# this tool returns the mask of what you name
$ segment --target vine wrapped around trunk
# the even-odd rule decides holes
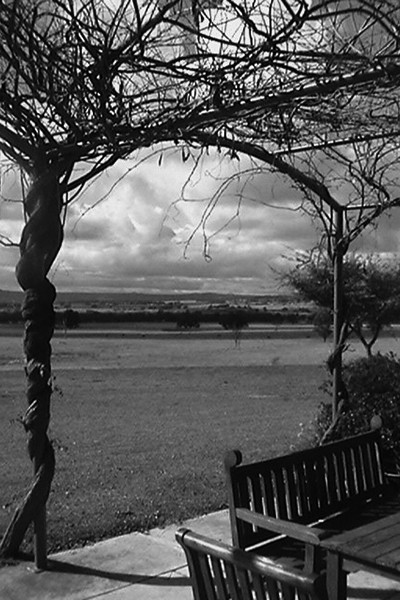
[[[22,419],[27,435],[28,452],[34,467],[34,478],[31,488],[17,509],[5,533],[0,546],[0,555],[4,557],[16,555],[29,525],[34,522],[36,531],[40,521],[42,535],[45,539],[45,508],[54,473],[55,463],[54,452],[47,434],[50,419],[51,381],[51,339],[54,331],[55,315],[53,306],[56,295],[55,288],[47,278],[49,270],[60,248],[62,241],[62,225],[60,220],[61,200],[57,169],[47,167],[35,175],[24,202],[27,221],[22,234],[20,245],[20,258],[16,270],[17,280],[25,293],[22,308],[22,314],[25,322],[24,349],[26,360],[27,397],[28,407]]]

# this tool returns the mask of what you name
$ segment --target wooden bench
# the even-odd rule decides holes
[[[324,553],[320,548],[321,541],[334,534],[351,529],[400,509],[397,499],[397,491],[384,472],[379,428],[367,433],[317,447],[279,457],[243,465],[240,451],[231,451],[224,457],[228,486],[229,508],[233,545],[245,550],[255,549],[260,553],[287,564],[296,566],[312,572],[323,569]]]
[[[293,569],[289,569],[273,563],[255,554],[250,554],[222,543],[192,532],[187,529],[180,529],[176,534],[176,538],[185,551],[195,600],[241,600],[257,598],[257,600],[325,600],[327,596],[325,579],[324,575],[309,574]]]

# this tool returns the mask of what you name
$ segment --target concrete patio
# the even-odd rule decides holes
[[[179,526],[173,525],[162,529],[154,529],[147,533],[132,533],[81,548],[55,554],[49,558],[49,571],[36,572],[32,564],[24,562],[0,568],[0,600],[192,600],[192,594],[183,552],[175,540],[175,532]],[[348,598],[358,600],[400,600],[400,582],[386,579],[369,573],[358,571],[348,577]],[[221,511],[187,521],[181,525],[203,534],[230,543],[229,523],[227,511]]]

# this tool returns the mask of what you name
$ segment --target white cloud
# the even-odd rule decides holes
[[[93,183],[81,198],[70,206],[65,229],[65,240],[51,275],[58,289],[98,290],[177,291],[189,290],[246,293],[264,293],[276,287],[275,270],[281,270],[286,266],[284,257],[316,245],[319,234],[311,220],[299,210],[301,196],[288,181],[278,175],[266,172],[253,177],[244,188],[246,198],[238,210],[239,192],[243,192],[243,182],[232,181],[206,223],[205,233],[199,225],[206,207],[226,177],[234,173],[234,163],[213,161],[212,157],[204,157],[201,170],[185,188],[186,202],[181,197],[182,189],[190,173],[191,162],[184,163],[180,155],[164,156],[160,166],[157,158],[141,163],[116,185],[122,176],[133,163],[121,162]],[[392,218],[382,217],[378,230],[368,232],[353,248],[364,251],[399,252],[400,211],[393,210]],[[17,240],[23,223],[20,204],[2,202],[0,206],[0,233],[13,233]],[[0,248],[1,287],[17,289],[14,272],[19,250]],[[204,234],[209,242],[210,261],[204,259]],[[249,164],[243,159],[239,165],[244,168]],[[193,233],[193,239],[186,249],[186,242]],[[14,187],[15,199],[19,195]]]
[[[200,225],[204,210],[226,177],[234,172],[232,163],[223,164],[208,157],[204,158],[202,168],[185,187],[186,200],[182,199],[182,189],[190,175],[191,163],[184,163],[179,155],[164,156],[160,166],[155,158],[134,169],[117,186],[113,187],[129,165],[121,163],[92,185],[80,202],[72,205],[69,213],[64,244],[59,257],[54,279],[57,287],[128,289],[175,290],[194,289],[261,293],[275,286],[274,277],[268,265],[280,263],[281,254],[308,247],[315,237],[310,220],[294,210],[299,206],[298,194],[275,175],[266,173],[253,180],[246,188],[246,194],[250,196],[238,210],[239,194],[243,184],[234,181],[222,197],[206,224],[205,231]],[[209,250],[212,260],[206,260],[203,254],[205,238],[210,242]],[[260,201],[284,206],[286,210],[265,206]],[[112,190],[104,200],[96,204],[97,199],[103,197],[107,188]],[[186,248],[186,243],[193,234],[193,238]]]

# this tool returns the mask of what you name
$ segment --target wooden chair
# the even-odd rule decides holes
[[[279,565],[254,553],[248,553],[239,549],[195,533],[182,527],[176,534],[176,538],[185,551],[195,600],[326,600],[327,596],[325,576],[309,573]]]

